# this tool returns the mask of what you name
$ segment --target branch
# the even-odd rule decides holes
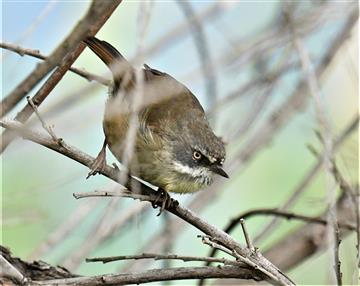
[[[26,48],[10,43],[0,42],[0,47],[7,50],[14,52],[22,56],[26,55],[29,56],[39,59],[43,60],[47,60],[49,58],[48,57],[42,54],[41,54],[39,50],[37,50]],[[107,79],[102,77],[74,67],[70,67],[69,70],[78,75],[84,78],[89,81],[95,81],[103,85],[108,86],[109,86],[111,81]]]
[[[320,217],[314,217],[297,214],[290,212],[283,211],[276,209],[254,209],[241,214],[235,218],[230,221],[230,222],[224,229],[225,232],[230,234],[240,222],[242,226],[242,220],[247,219],[254,216],[263,215],[270,215],[290,220],[293,219],[302,221],[310,223],[313,223],[321,225],[328,225],[329,222],[327,220]],[[356,230],[356,225],[349,223],[345,222],[337,224],[339,227],[344,229],[354,231]],[[217,249],[213,249],[209,255],[209,257],[214,257],[217,252]],[[206,264],[210,266],[210,263]]]
[[[217,97],[217,79],[215,69],[211,68],[206,68],[207,64],[213,67],[210,51],[206,38],[203,27],[203,23],[193,9],[190,1],[184,0],[177,0],[176,2],[181,9],[184,15],[185,19],[187,19],[190,28],[193,33],[192,34],[197,51],[203,74],[205,79],[206,85],[206,92],[209,106],[211,107],[215,104]]]
[[[327,225],[329,222],[326,220],[319,217],[314,217],[297,214],[290,212],[281,211],[276,209],[256,209],[247,212],[240,215],[236,218],[231,220],[231,222],[225,229],[226,232],[231,232],[236,225],[240,223],[241,223],[241,219],[249,218],[250,217],[260,215],[270,215],[279,217],[284,218],[290,220],[292,219],[299,220],[310,223],[314,223],[323,225]],[[355,225],[346,223],[341,223],[343,224],[339,224],[339,227],[345,229],[355,231],[356,229]]]
[[[16,269],[18,279],[12,279],[11,281],[16,283],[15,285],[25,285],[17,282],[29,282],[32,280],[44,280],[62,278],[78,277],[78,275],[70,273],[67,269],[58,266],[56,267],[50,265],[42,261],[37,261],[27,262],[20,259],[12,256],[10,250],[0,245],[0,256],[10,264],[13,269]],[[16,278],[12,275],[3,275],[7,273],[1,272],[0,278],[0,282],[6,282],[5,278]],[[5,270],[1,264],[0,270],[3,271]],[[5,283],[4,285],[9,285],[9,284]],[[10,284],[11,286],[15,284]]]
[[[1,117],[7,114],[34,86],[46,76],[48,72],[58,65],[59,66],[46,81],[43,85],[33,97],[32,101],[38,106],[42,103],[63,77],[67,71],[85,48],[85,44],[80,42],[86,37],[95,35],[98,31],[105,23],[122,0],[117,0],[113,1],[93,1],[87,13],[70,34],[54,52],[49,56],[47,61],[40,63],[33,72],[8,95],[1,103]],[[16,121],[24,122],[32,115],[33,109],[28,103],[15,117]],[[1,153],[5,150],[15,135],[5,131],[2,135]]]
[[[221,230],[211,225],[200,218],[190,210],[182,207],[174,203],[165,209],[197,228],[209,236],[214,237],[223,245],[237,253],[241,259],[240,261],[245,263],[254,269],[255,276],[260,276],[264,279],[268,280],[275,284],[284,285],[295,284],[276,267],[263,257],[260,253],[251,251],[247,248],[242,247],[230,236]],[[3,119],[0,122],[1,126],[15,131],[21,134],[24,138],[42,145],[74,160],[90,168],[94,159],[90,156],[64,142],[60,145],[51,138],[40,133],[28,130],[21,124],[15,121]],[[137,187],[141,195],[148,195],[155,196],[158,194],[154,190],[131,177],[129,177],[125,186],[130,191],[134,185]],[[119,183],[121,172],[117,169],[106,165],[101,174]]]
[[[238,157],[242,164],[246,162],[251,158],[253,154],[266,145],[280,128],[290,121],[290,118],[294,116],[305,107],[308,99],[307,86],[306,80],[301,80],[291,96],[269,116],[267,121],[260,127],[258,129],[241,151]],[[324,72],[330,63],[333,57],[342,45],[344,41],[348,38],[352,28],[358,20],[358,10],[356,6],[349,15],[346,23],[339,33],[338,33],[319,63],[315,70],[316,77],[320,77]]]
[[[202,277],[209,278],[228,278],[249,279],[253,279],[251,271],[234,266],[224,266],[220,267],[184,267],[164,269],[155,269],[143,272],[130,274],[113,274],[90,277],[83,277],[63,279],[49,280],[43,282],[39,281],[33,281],[32,286],[49,285],[64,285],[68,286],[73,285],[89,286],[104,285],[113,285],[136,284],[153,282],[158,281],[180,280],[189,279],[198,279]]]
[[[107,257],[87,258],[85,262],[98,262],[107,263],[116,261],[127,260],[149,259],[160,260],[181,260],[184,262],[205,261],[206,262],[215,262],[222,263],[226,265],[235,265],[239,266],[239,262],[234,261],[223,258],[206,257],[188,256],[179,255],[173,254],[166,254],[168,255],[162,254],[144,253],[137,255],[131,255],[117,256]],[[244,266],[244,264],[241,265]]]
[[[16,283],[15,285],[23,285],[18,283],[25,282],[32,286],[47,285],[69,285],[94,286],[101,285],[105,286],[110,285],[138,284],[159,281],[193,279],[197,279],[202,277],[211,278],[225,278],[254,279],[253,274],[250,269],[242,267],[239,263],[235,266],[228,265],[213,267],[186,267],[163,269],[155,269],[144,272],[131,274],[113,274],[90,277],[81,277],[71,273],[64,268],[60,267],[54,267],[42,261],[35,261],[30,263],[17,258],[12,257],[8,249],[0,246],[1,257],[3,257],[15,268],[19,271],[18,278],[26,277],[26,280],[22,279],[22,281],[12,280],[13,277],[9,277],[1,276],[1,282],[9,282],[4,285],[14,285],[12,282]]]
[[[42,126],[52,138],[53,140],[58,142],[58,144],[61,144],[61,138],[57,138],[57,137],[52,129],[45,121],[40,114],[36,106],[30,97],[28,95],[27,100],[28,102],[33,109],[37,117],[41,123]]]
[[[57,77],[61,79],[64,73],[69,69],[71,65],[84,49],[85,45],[79,42],[87,36],[93,36],[103,25],[115,9],[121,2],[121,0],[115,1],[93,1],[85,16],[78,23],[70,34],[55,50],[48,58],[47,60],[39,64],[34,71],[29,74],[1,103],[1,117],[5,115],[40,81],[47,75],[47,73],[58,65],[57,73],[54,73],[51,77],[54,81],[58,82]]]
[[[287,200],[279,209],[283,211],[287,210],[295,203],[302,193],[312,181],[315,177],[318,172],[321,168],[324,161],[324,154],[322,153],[318,156],[318,160],[313,166],[305,175],[298,185],[294,190],[290,192],[291,196]],[[338,136],[335,140],[334,145],[333,151],[336,152],[349,136],[358,126],[359,120],[359,116],[356,116],[344,129]],[[263,238],[268,236],[274,230],[278,224],[278,219],[275,217],[268,223],[260,233],[256,236],[255,241],[259,241]]]
[[[328,231],[326,227],[318,224],[308,224],[297,229],[279,241],[269,249],[265,251],[264,255],[276,263],[280,268],[287,270],[294,267],[307,258],[321,250],[325,249],[328,245],[328,241],[326,238]],[[335,206],[339,224],[355,224],[356,219],[352,208],[348,208],[351,203],[351,198],[347,193],[342,193]],[[341,235],[344,237],[351,232],[344,227],[341,231]],[[326,217],[329,211],[325,211],[320,217]],[[281,255],[284,253],[291,253],[291,255]]]

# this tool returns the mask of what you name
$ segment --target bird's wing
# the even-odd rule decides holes
[[[146,116],[146,120],[141,120],[147,122],[147,127],[151,129],[156,134],[164,134],[164,126],[172,128],[176,131],[186,127],[190,124],[193,119],[198,118],[205,118],[205,114],[201,105],[193,93],[182,84],[169,75],[160,71],[153,69],[146,65],[145,64],[144,77],[146,84],[144,95],[144,101],[149,103],[144,109],[143,116]]]

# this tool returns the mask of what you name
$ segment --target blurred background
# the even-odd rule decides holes
[[[227,142],[227,161],[225,165],[230,174],[230,181],[219,177],[213,186],[195,195],[174,195],[176,199],[188,206],[214,225],[223,228],[233,217],[252,209],[282,207],[318,160],[306,146],[311,145],[321,152],[323,147],[314,132],[320,130],[315,102],[306,88],[298,90],[298,84],[306,77],[290,27],[297,31],[297,39],[310,60],[310,70],[317,72],[321,98],[321,105],[329,122],[331,136],[336,139],[358,115],[358,33],[357,22],[348,26],[349,19],[357,9],[357,1],[295,1],[287,8],[292,17],[291,24],[284,15],[284,2],[280,1],[124,1],[96,36],[101,39],[108,41],[129,59],[135,60],[138,50],[142,51],[142,57],[138,58],[152,67],[168,73],[186,85],[198,98],[208,113],[208,117],[217,134]],[[91,275],[169,266],[181,266],[184,262],[116,262],[104,265],[84,262],[86,257],[136,254],[144,252],[171,253],[186,255],[207,255],[210,249],[195,237],[200,232],[188,226],[171,227],[179,220],[168,215],[156,216],[157,212],[146,204],[124,198],[113,204],[109,198],[93,198],[74,200],[72,193],[113,189],[116,185],[101,175],[85,179],[89,170],[77,163],[43,147],[28,141],[16,139],[2,155],[2,244],[10,248],[15,255],[25,259],[41,259],[50,263],[62,265],[79,274]],[[103,140],[102,119],[108,88],[96,82],[90,82],[69,71],[65,76],[39,109],[48,124],[53,125],[56,134],[70,144],[95,157],[101,148]],[[89,1],[2,1],[2,41],[38,50],[45,55],[50,54],[70,32],[89,6]],[[333,284],[335,280],[331,250],[318,253],[287,272],[299,284]],[[329,194],[323,169],[321,168],[289,209],[294,212],[315,217],[321,214],[329,205]],[[3,98],[27,75],[35,68],[39,60],[28,56],[24,56],[2,49],[1,90]],[[345,179],[353,185],[358,184],[358,127],[341,143],[335,154],[336,163]],[[354,232],[343,239],[340,248],[344,284],[357,284],[359,274],[356,265],[356,236]],[[284,219],[275,230],[255,244],[263,251],[305,223]],[[110,78],[107,67],[87,48],[73,66]],[[246,220],[251,237],[256,237],[270,221],[270,217],[258,216]],[[244,244],[242,232],[239,227],[231,234]],[[11,118],[25,105],[24,99],[10,115]],[[42,130],[36,118],[32,118],[33,128]],[[170,284],[195,285],[195,281],[183,281]],[[108,151],[107,163],[117,162]],[[325,56],[330,56],[332,60],[324,65]],[[41,84],[30,93],[34,95]],[[341,44],[334,48],[339,38]],[[145,28],[143,38],[141,28]]]

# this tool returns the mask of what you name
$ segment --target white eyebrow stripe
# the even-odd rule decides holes
[[[207,169],[203,167],[196,168],[192,168],[188,166],[184,165],[179,162],[175,161],[173,164],[175,170],[181,173],[190,175],[193,177],[203,177],[210,176],[211,174],[211,172]]]

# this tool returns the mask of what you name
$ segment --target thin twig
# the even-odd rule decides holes
[[[137,199],[141,201],[153,201],[157,200],[157,197],[153,196],[138,194],[129,192],[129,191],[125,189],[121,191],[100,191],[96,190],[92,192],[74,193],[73,194],[73,195],[75,199],[79,199],[93,197],[121,197],[128,198]]]
[[[248,248],[252,251],[256,250],[255,249],[252,243],[246,227],[244,218],[241,218],[239,221],[241,225],[242,229],[247,245]]]
[[[293,191],[289,192],[291,195],[282,206],[278,210],[285,211],[295,204],[295,203],[303,192],[309,185],[316,176],[321,167],[323,163],[324,157],[322,153],[318,157],[318,161],[314,164],[300,181]],[[343,144],[348,137],[355,131],[358,126],[359,120],[359,116],[355,116],[355,117],[342,131],[334,141],[334,145],[333,152],[336,152]],[[257,242],[270,235],[270,234],[277,226],[279,222],[278,218],[275,217],[269,222],[255,238],[254,241]]]
[[[185,262],[203,261],[208,262],[215,262],[222,263],[226,265],[239,265],[239,262],[229,260],[224,258],[205,257],[191,256],[187,256],[172,254],[159,254],[147,253],[143,253],[138,255],[129,255],[117,256],[105,257],[87,258],[85,262],[98,262],[107,263],[116,261],[127,260],[149,259],[160,260],[181,260]]]
[[[203,22],[200,20],[192,7],[192,4],[187,0],[177,0],[176,2],[181,9],[185,17],[189,24],[195,44],[205,80],[206,84],[206,91],[208,103],[210,107],[214,106],[217,99],[217,79],[215,69],[211,68],[205,68],[208,63],[212,68],[213,66],[210,51],[206,38],[206,35],[203,28]]]
[[[337,222],[335,222],[334,227],[334,261],[335,259],[334,268],[336,276],[337,284],[338,286],[342,286],[343,285],[342,280],[341,263],[339,255],[339,249],[341,241],[340,236],[340,231]]]
[[[315,104],[316,116],[319,127],[319,134],[323,141],[324,151],[324,163],[323,165],[325,173],[328,205],[329,206],[328,219],[331,223],[327,223],[328,233],[328,238],[330,242],[334,243],[334,263],[335,275],[339,285],[342,284],[340,268],[338,241],[334,241],[333,233],[337,233],[337,223],[335,203],[336,203],[336,194],[335,181],[332,175],[332,171],[334,168],[332,163],[334,154],[333,149],[332,129],[329,117],[324,107],[325,106],[318,78],[314,70],[313,65],[308,52],[303,42],[302,38],[298,35],[292,20],[293,13],[290,11],[291,7],[289,4],[284,6],[290,9],[284,9],[284,15],[288,21],[288,25],[293,38],[293,42],[301,62],[302,70],[307,83],[308,88],[313,98]],[[338,240],[338,235],[335,235],[335,240]]]
[[[328,231],[326,227],[318,224],[307,224],[290,233],[285,237],[279,241],[278,241],[267,250],[265,251],[264,255],[273,261],[275,261],[280,268],[286,270],[294,267],[306,259],[331,246],[326,238]],[[353,210],[349,206],[351,203],[351,197],[346,193],[342,193],[341,197],[337,200],[336,207],[336,211],[339,224],[355,225],[355,216]],[[342,228],[340,231],[342,238],[351,233],[347,228]],[[326,218],[328,214],[328,210],[327,210],[319,216]],[[281,255],[284,253],[291,253],[291,255]]]
[[[355,196],[355,192],[353,188],[345,179],[339,170],[335,161],[335,159],[333,159],[332,163],[332,167],[331,171],[335,180],[339,186],[341,190],[348,193],[353,196]]]
[[[257,209],[246,212],[240,215],[236,218],[231,220],[231,225],[230,223],[228,227],[226,227],[226,232],[231,232],[233,228],[233,225],[238,224],[239,221],[241,224],[241,219],[247,218],[258,215],[271,215],[283,218],[290,220],[292,219],[299,220],[310,223],[314,223],[323,225],[327,225],[328,221],[325,219],[318,217],[314,217],[303,215],[297,214],[292,212],[288,212],[275,209]],[[343,223],[344,224],[339,224],[339,227],[345,229],[354,231],[355,230],[355,226],[351,224]]]
[[[303,215],[297,214],[290,212],[283,211],[276,209],[255,209],[241,214],[235,218],[230,221],[230,222],[224,229],[225,232],[230,234],[235,228],[240,223],[243,228],[242,222],[245,218],[249,218],[255,216],[261,215],[265,216],[269,215],[286,219],[290,220],[293,219],[303,221],[308,223],[324,225],[324,226],[328,224],[328,220],[324,219],[320,217],[314,217]],[[356,230],[356,226],[354,224],[350,224],[345,222],[346,223],[339,223],[338,226],[343,229],[354,231]],[[217,250],[213,249],[211,253],[209,253],[209,257],[214,257],[217,251]],[[245,239],[246,237],[245,233],[244,231]]]
[[[37,58],[43,60],[47,60],[47,56],[41,54],[39,50],[37,50],[26,48],[10,43],[0,42],[0,47],[7,50],[14,52],[20,55],[20,56],[24,56],[25,55]],[[93,81],[93,80],[103,85],[108,86],[110,85],[111,81],[101,76],[90,73],[84,70],[79,69],[74,67],[70,67],[69,70],[82,77],[88,80],[89,81]]]
[[[61,138],[58,138],[50,126],[46,124],[46,123],[40,114],[36,106],[33,102],[29,95],[28,97],[27,95],[27,100],[30,105],[33,109],[36,115],[40,122],[41,122],[42,126],[46,131],[53,139],[53,140],[59,144],[61,144]]]

